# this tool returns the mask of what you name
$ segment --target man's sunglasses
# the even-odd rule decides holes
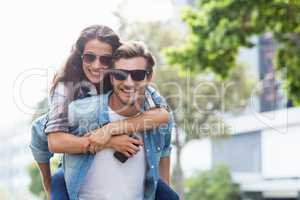
[[[102,65],[106,66],[110,66],[112,58],[112,55],[108,54],[98,56],[98,55],[91,53],[85,53],[82,55],[82,59],[84,63],[89,64],[93,63],[96,59],[99,59],[99,61]]]
[[[145,79],[146,75],[152,74],[150,70],[133,70],[115,69],[111,69],[110,73],[116,80],[123,81],[127,79],[129,74],[130,74],[132,80],[135,81],[141,81]]]

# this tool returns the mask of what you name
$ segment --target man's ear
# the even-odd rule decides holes
[[[154,77],[153,73],[154,75],[153,71],[151,74],[147,75],[147,81],[150,82],[153,80],[153,75]]]
[[[109,78],[110,78],[111,85],[113,85],[113,78],[111,74],[109,74]]]

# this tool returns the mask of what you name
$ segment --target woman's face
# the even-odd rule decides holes
[[[96,39],[91,39],[93,40],[88,41],[85,45],[82,57],[82,64],[83,70],[85,74],[89,81],[95,84],[99,83],[102,79],[104,74],[104,70],[108,68],[107,64],[106,63],[107,59],[111,56],[112,52],[112,47],[108,44],[100,41]]]

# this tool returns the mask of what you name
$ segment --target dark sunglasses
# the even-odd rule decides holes
[[[85,53],[82,55],[82,59],[84,63],[89,64],[93,63],[96,59],[99,59],[99,61],[102,65],[106,66],[110,66],[111,65],[112,55],[108,54],[102,55],[99,56],[92,53]]]
[[[151,73],[151,71],[143,70],[132,70],[116,69],[112,69],[110,72],[110,73],[116,80],[123,81],[127,79],[129,74],[130,74],[132,80],[135,81],[141,81],[145,79],[146,75],[152,74]]]

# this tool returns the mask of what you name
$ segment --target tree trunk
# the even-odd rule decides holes
[[[176,155],[176,163],[174,173],[174,181],[175,189],[178,194],[180,198],[180,200],[183,200],[184,198],[183,178],[183,172],[181,166],[181,154],[182,146],[179,140],[179,136],[178,129],[179,128],[175,127],[175,137]]]

